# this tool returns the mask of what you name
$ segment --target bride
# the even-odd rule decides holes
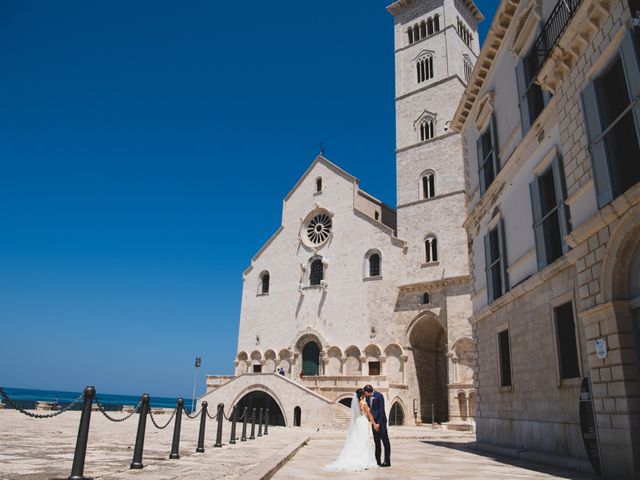
[[[336,461],[324,467],[325,470],[332,471],[359,471],[378,466],[375,457],[370,425],[375,423],[365,399],[363,389],[357,389],[353,397],[351,404],[351,419],[346,440],[342,450]]]

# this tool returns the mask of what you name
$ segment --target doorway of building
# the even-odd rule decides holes
[[[256,422],[260,408],[264,410],[269,409],[269,424],[275,426],[285,426],[285,420],[279,405],[273,397],[267,393],[262,391],[254,391],[246,394],[238,401],[236,410],[239,416],[243,413],[246,406],[247,408],[247,413],[251,420],[251,415],[254,408],[256,409]]]
[[[404,411],[402,407],[399,402],[395,402],[392,406],[390,411],[389,420],[389,426],[400,426],[404,424]]]
[[[301,408],[298,406],[297,405],[294,409],[294,426],[299,427],[301,426]]]
[[[448,421],[449,416],[448,407],[448,379],[446,354],[447,350],[447,341],[446,332],[435,317],[423,317],[413,326],[409,337],[419,385],[420,403],[417,420],[423,423],[439,423]]]
[[[303,365],[303,372],[304,376],[316,376],[319,374],[320,356],[320,348],[316,342],[311,341],[306,344],[303,349],[302,355]]]

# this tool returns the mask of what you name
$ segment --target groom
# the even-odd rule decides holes
[[[366,385],[363,389],[371,414],[376,423],[372,426],[375,445],[375,455],[378,465],[382,467],[390,467],[390,458],[391,450],[387,428],[387,419],[385,411],[384,397],[380,393],[375,391],[371,385]],[[381,440],[384,445],[385,457],[385,462],[381,463]]]

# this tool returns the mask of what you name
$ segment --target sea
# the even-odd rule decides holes
[[[4,392],[22,408],[31,409],[35,408],[35,402],[39,401],[48,402],[53,402],[63,406],[74,401],[80,396],[82,392],[75,392],[48,390],[44,390],[13,388],[3,388]],[[123,405],[136,406],[140,400],[140,396],[109,394],[100,393],[98,392],[96,396],[103,405],[111,407],[108,410],[120,410]],[[173,408],[176,406],[177,398],[165,397],[155,397],[152,395],[150,399],[150,404],[152,408]],[[191,398],[184,397],[185,408],[189,411],[192,403]],[[0,398],[6,408],[10,407],[4,399]]]

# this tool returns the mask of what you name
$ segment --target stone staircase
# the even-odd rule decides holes
[[[350,422],[351,416],[351,409],[339,403],[336,403],[334,407],[334,413],[332,421],[331,426],[338,428],[344,428],[348,427]]]

